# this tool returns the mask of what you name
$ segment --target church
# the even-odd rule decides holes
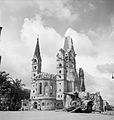
[[[55,74],[48,73],[42,72],[42,61],[40,49],[39,40],[39,36],[38,36],[35,50],[32,61],[32,72],[31,91],[30,98],[31,104],[31,108],[29,109],[34,110],[34,109],[39,110],[53,110],[57,108],[64,108],[65,104],[66,96],[64,93],[67,92],[85,92],[84,76],[84,72],[82,68],[79,68],[79,72],[77,72],[76,67],[76,58],[75,60],[76,55],[73,44],[73,41],[71,37],[69,36],[65,37],[64,46],[58,52],[56,56],[56,68],[57,73]]]

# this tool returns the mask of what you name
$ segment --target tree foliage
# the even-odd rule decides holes
[[[23,89],[24,84],[22,84],[22,80],[18,79],[13,80],[6,72],[0,72],[0,110],[13,110],[11,111],[19,110],[21,107],[21,100],[25,99],[29,99],[30,95],[30,90],[26,89]]]

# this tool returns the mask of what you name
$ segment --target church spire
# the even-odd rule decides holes
[[[35,70],[33,70],[38,72],[36,73],[41,73],[41,62],[42,62],[40,53],[39,40],[39,36],[38,34],[36,46],[33,59],[33,63]],[[36,62],[35,63],[35,61],[36,61]]]
[[[71,49],[71,45],[72,41],[71,43],[71,38],[72,37],[68,36],[66,37],[65,38],[64,47],[64,51],[67,51]]]
[[[73,41],[71,37],[70,36],[66,36],[68,37],[65,37],[64,48],[63,47],[64,51],[65,51],[69,52],[70,50],[74,52],[75,55],[75,53],[73,43]]]
[[[37,59],[40,57],[40,53],[39,40],[39,34],[38,34],[36,46],[34,54],[35,57],[36,55]]]

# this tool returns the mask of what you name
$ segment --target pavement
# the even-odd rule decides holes
[[[1,111],[0,114],[0,120],[114,120],[114,116],[112,115],[107,115],[96,113],[71,113],[60,111]]]

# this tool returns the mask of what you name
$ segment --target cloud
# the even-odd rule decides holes
[[[99,65],[96,66],[99,71],[99,72],[104,73],[113,73],[114,71],[114,63],[110,63],[110,65],[108,62],[107,64]]]
[[[92,10],[96,9],[96,8],[92,3],[88,3],[89,8]]]
[[[114,100],[113,93],[111,92],[111,88],[112,90],[114,86],[112,83],[111,76],[111,74],[105,74],[108,73],[112,73],[112,72],[114,69],[114,67],[112,55],[113,52],[111,50],[112,48],[110,44],[111,43],[113,43],[112,39],[113,38],[109,39],[110,34],[106,34],[106,38],[102,36],[101,35],[101,39],[98,33],[94,31],[89,31],[89,34],[83,33],[78,32],[72,29],[72,28],[68,28],[70,29],[67,29],[65,36],[70,35],[73,39],[75,50],[77,54],[76,62],[77,68],[81,67],[84,69],[85,73],[85,80],[86,90],[90,92],[96,92],[100,91],[101,95],[102,95],[103,99],[105,99],[111,102],[112,105]],[[110,40],[108,44],[108,41],[106,39],[107,37],[109,41]],[[97,40],[97,41],[92,41],[93,39],[94,37],[94,40]],[[88,35],[91,34],[91,37]],[[105,42],[103,42],[104,39]],[[100,73],[102,72],[103,74]],[[101,41],[99,41],[100,39]],[[109,48],[111,47],[111,49]],[[110,54],[109,52],[110,50]],[[98,37],[98,40],[97,39]],[[107,63],[109,64],[106,64]]]
[[[20,40],[15,40],[11,41],[11,39],[6,39],[4,42],[3,40],[1,45],[2,53],[2,54],[4,58],[4,62],[2,63],[2,67],[3,69],[7,69],[7,71],[11,71],[10,72],[14,78],[17,77],[19,77],[23,79],[23,81],[28,85],[26,86],[30,86],[31,76],[32,66],[31,62],[34,52],[36,44],[37,38],[38,33],[39,35],[39,42],[41,51],[42,63],[42,71],[46,72],[55,73],[56,73],[56,55],[62,44],[63,40],[63,38],[52,28],[44,25],[45,21],[43,21],[41,17],[38,15],[35,17],[30,19],[26,18],[25,19],[22,28],[20,36]],[[7,49],[6,47],[7,45]]]
[[[106,60],[106,55],[107,57],[108,58],[112,58],[110,57],[114,55],[113,51],[114,39],[114,30],[112,29],[113,30],[107,31],[103,30],[100,26],[96,31],[90,30],[88,30],[87,34],[90,39],[96,50],[99,55],[100,56],[104,57]],[[108,60],[106,63],[109,62]],[[111,27],[113,28],[113,26]]]
[[[18,1],[18,2],[15,0],[2,0],[4,1],[0,1],[1,3],[0,7],[1,6],[2,8],[3,6],[8,8],[9,10],[13,12],[14,8],[16,10],[23,9],[25,7],[34,5],[32,4],[34,3],[30,0],[26,1],[27,0],[22,1]]]
[[[61,20],[66,19],[72,21],[76,20],[78,18],[78,14],[76,13],[72,13],[71,9],[68,8],[66,4],[67,4],[68,1],[66,0],[61,0],[63,1],[59,0],[53,0],[55,1],[51,0],[45,0],[47,1],[43,0],[38,0],[34,2],[38,3],[37,4],[40,10],[40,13],[47,16],[54,16],[60,19]]]
[[[44,56],[52,57],[55,56],[55,55],[62,43],[62,38],[55,30],[55,29],[44,25],[45,21],[43,21],[41,17],[38,15],[34,18],[30,19],[26,18],[24,21],[23,27],[21,33],[21,37],[22,41],[24,41],[26,45],[30,48],[30,51],[31,49],[33,54],[33,52],[35,47],[37,35],[39,34],[39,37],[40,41],[39,39],[41,49],[41,53],[42,52]]]
[[[91,25],[96,26],[96,18],[95,18],[99,11],[103,12],[99,9],[96,9],[96,4],[87,2],[82,2],[76,0],[71,3],[67,0],[53,0],[55,1],[49,0],[34,0],[27,2],[10,2],[6,0],[2,9],[4,13],[1,14],[9,17],[3,17],[6,21],[4,22],[6,26],[3,28],[2,35],[2,41],[0,41],[0,53],[2,56],[2,69],[5,70],[11,74],[13,78],[22,78],[24,82],[28,86],[30,86],[31,78],[32,65],[31,60],[33,56],[37,38],[37,34],[39,34],[39,39],[41,52],[42,62],[42,71],[52,73],[56,73],[56,55],[59,49],[63,46],[64,42],[64,38],[56,31],[58,26],[60,33],[60,29],[64,29],[62,32],[65,30],[65,26],[73,26],[73,28],[68,28],[65,32],[65,36],[70,34],[73,39],[75,50],[77,55],[76,58],[76,62],[77,68],[82,67],[85,72],[85,82],[87,91],[93,92],[97,91],[101,91],[103,98],[111,101],[112,103],[114,99],[112,94],[114,94],[112,90],[114,87],[110,77],[105,74],[112,70],[111,63],[113,66],[113,58],[110,57],[114,55],[113,50],[114,29],[110,33],[104,32],[105,29],[99,27],[97,30],[91,29]],[[85,31],[84,26],[90,25],[88,29],[88,33],[84,32],[80,32],[80,28],[82,27],[82,31]],[[104,23],[103,18],[99,18],[97,24],[100,26],[99,19]],[[21,27],[21,32],[16,33],[17,27],[18,25],[20,30]],[[24,22],[22,26],[19,20],[23,20],[24,17]],[[55,25],[55,23],[57,27],[50,27],[53,26],[49,24],[49,22]],[[112,27],[113,29],[113,16],[111,19]],[[87,10],[85,15],[84,10]],[[35,13],[37,16],[33,17]],[[97,10],[97,12],[92,10]],[[86,17],[81,17],[81,15]],[[64,25],[62,24],[64,21]],[[89,12],[92,11],[93,13]],[[50,21],[47,20],[50,19]],[[16,23],[16,25],[13,24]],[[108,63],[108,65],[105,64]]]
[[[65,34],[66,37],[67,35],[72,37],[72,38],[74,42],[75,49],[78,55],[92,56],[96,55],[96,52],[93,45],[92,44],[91,40],[89,38],[86,34],[82,33],[76,31],[71,28],[68,28]]]
[[[114,85],[113,83],[114,81],[109,79],[110,78],[103,77],[99,76],[101,77],[97,77],[94,75],[92,75],[87,72],[85,72],[85,80],[86,90],[92,93],[99,92],[100,92],[101,95],[103,99],[108,101],[110,104],[114,104],[114,95],[113,97],[114,91],[113,92]]]

